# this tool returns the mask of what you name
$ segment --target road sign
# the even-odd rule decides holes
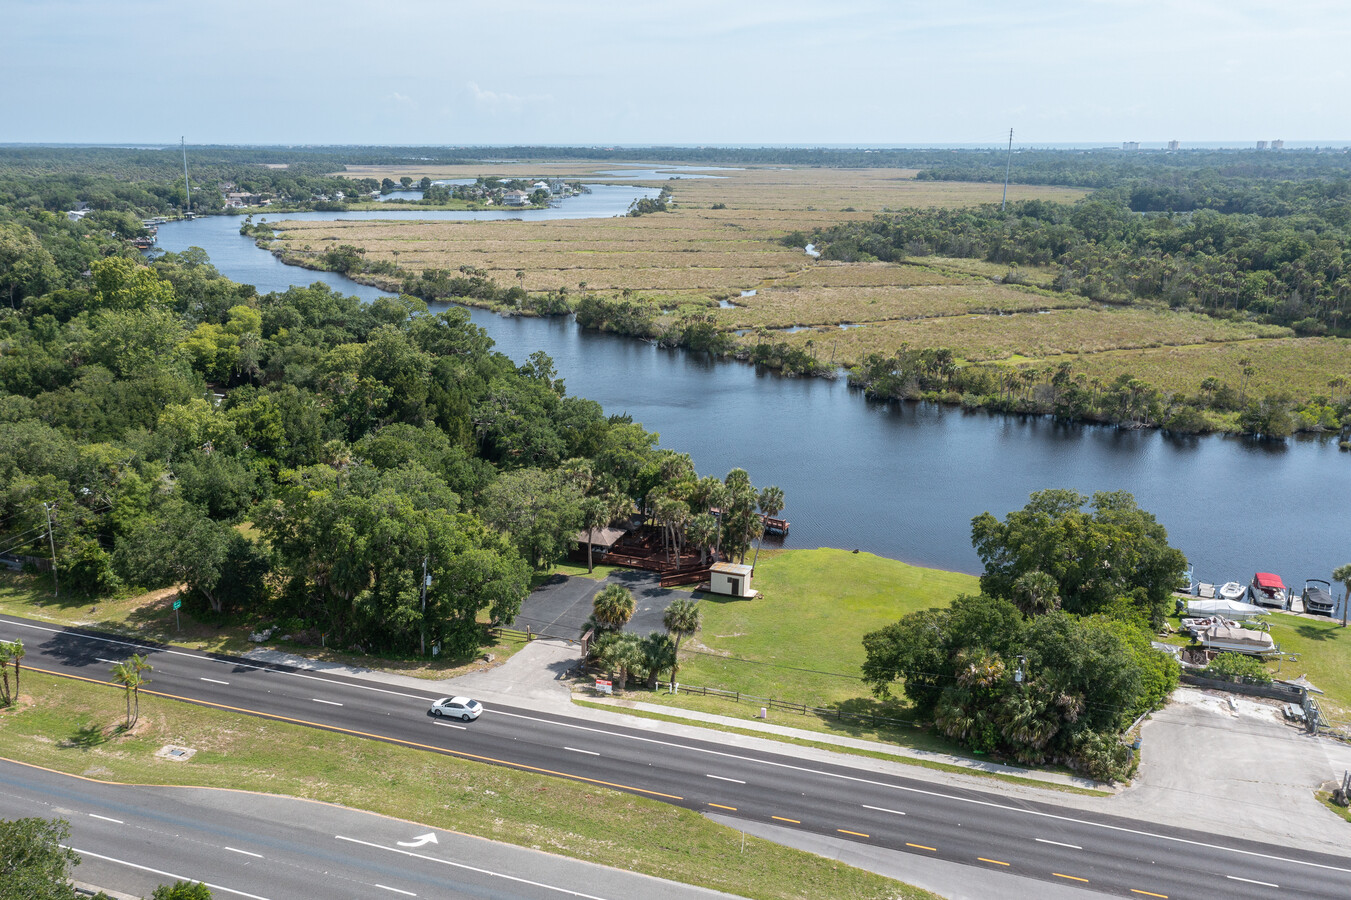
[[[612,694],[612,681],[598,678],[595,682],[595,689],[599,692],[607,694]]]
[[[174,599],[172,607],[175,610],[180,610],[182,603],[181,599]]]

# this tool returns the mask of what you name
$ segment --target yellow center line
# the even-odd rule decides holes
[[[870,837],[870,835],[844,829],[837,829],[837,832],[866,838]]]
[[[984,862],[1004,866],[1010,866],[1010,863],[1002,861],[980,857],[978,857],[978,860]]]
[[[717,808],[732,811],[737,811],[738,808],[709,802],[708,805]]]
[[[906,845],[910,847],[935,852],[937,852],[936,848],[931,847],[907,842]]]
[[[160,692],[143,689],[139,692],[154,696],[306,726],[455,756],[466,759],[511,767],[517,769],[555,776],[673,800],[683,800],[683,797],[563,772],[416,742],[378,734],[359,731],[338,726],[295,718]],[[109,686],[117,686],[110,682],[29,666],[30,670],[45,674]]]
[[[1131,889],[1133,894],[1134,893],[1152,897],[1161,898],[1163,900],[1167,900],[1168,895],[1161,894],[1137,889]]]
[[[1088,883],[1088,879],[1082,878],[1080,877],[1053,872],[1052,874],[1057,877],[1081,882]]]
[[[800,820],[776,816],[772,815],[771,818],[780,821],[788,822],[796,824],[801,824]]]

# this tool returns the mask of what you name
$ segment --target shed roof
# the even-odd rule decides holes
[[[727,562],[716,562],[709,568],[713,572],[732,575],[750,576],[753,570],[752,566]]]

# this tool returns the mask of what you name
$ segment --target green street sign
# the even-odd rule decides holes
[[[172,606],[173,610],[180,610],[182,603],[181,599],[175,599]]]

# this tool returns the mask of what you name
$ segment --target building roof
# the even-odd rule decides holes
[[[601,546],[612,546],[622,538],[626,533],[624,529],[607,527],[594,530],[591,535],[591,544]],[[575,540],[579,543],[585,544],[588,540],[588,533],[583,529],[577,533]]]
[[[716,562],[709,569],[714,572],[731,575],[750,576],[753,570],[752,566],[727,562]]]

